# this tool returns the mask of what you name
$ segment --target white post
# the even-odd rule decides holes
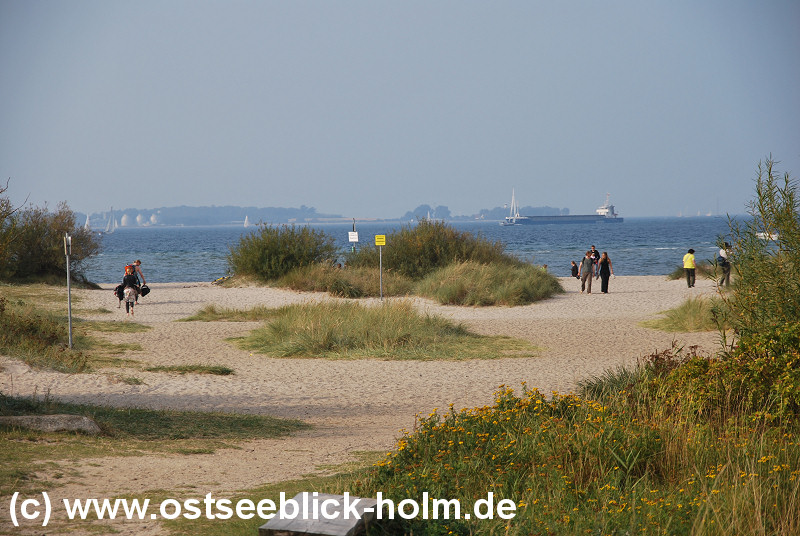
[[[70,264],[71,242],[71,238],[69,234],[65,234],[64,243],[65,247],[66,265],[68,300],[68,327],[69,349],[73,349],[72,323],[71,310],[71,287]]]
[[[379,246],[379,274],[380,296],[380,300],[383,301],[382,280],[382,246]]]

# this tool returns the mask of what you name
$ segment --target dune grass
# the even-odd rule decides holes
[[[258,306],[248,309],[236,309],[220,307],[212,304],[206,306],[193,315],[177,321],[186,322],[194,321],[211,322],[223,321],[234,322],[245,322],[269,320],[275,316],[275,309],[263,306]]]
[[[150,372],[161,372],[183,374],[199,374],[220,375],[222,376],[234,374],[234,370],[224,366],[206,365],[176,365],[172,366],[158,366],[145,368],[144,370]]]
[[[500,305],[515,306],[529,304],[564,292],[557,279],[539,267],[525,264],[482,264],[474,262],[463,262],[449,265],[433,272],[423,279],[417,286],[417,293],[435,300],[442,304],[455,305],[482,306]]]
[[[660,312],[661,317],[640,322],[641,326],[668,332],[691,332],[716,331],[724,326],[724,317],[721,313],[724,303],[717,298],[691,297],[676,308]]]
[[[351,298],[420,295],[430,297],[443,304],[464,305],[523,305],[547,298],[563,291],[557,279],[542,270],[505,253],[505,245],[457,229],[444,223],[424,220],[415,225],[404,227],[387,235],[387,241],[392,246],[380,251],[376,246],[366,245],[345,255],[345,267],[339,264],[327,249],[328,237],[322,234],[297,238],[298,229],[286,226],[261,228],[262,238],[250,237],[231,250],[228,262],[236,275],[218,282],[224,286],[236,286],[251,281],[302,291],[326,292],[338,297]],[[241,263],[233,259],[248,260]],[[319,254],[325,248],[326,254]]]
[[[78,320],[74,322],[74,327],[85,332],[121,333],[143,333],[151,330],[152,326],[142,324],[134,322],[104,321],[84,321]]]
[[[65,290],[61,288],[42,284],[14,285],[2,284],[0,291],[0,352],[19,359],[32,366],[66,372],[86,372],[95,367],[118,365],[126,361],[120,357],[129,352],[141,351],[141,346],[135,343],[113,343],[92,334],[109,332],[130,333],[140,333],[148,331],[151,327],[130,322],[86,321],[73,315],[73,348],[69,349],[69,338]],[[79,297],[74,297],[73,304],[81,302]]]
[[[276,286],[290,288],[294,290],[327,292],[335,296],[348,298],[377,297],[381,295],[381,273],[376,267],[351,267],[341,268],[328,263],[299,267],[272,283]],[[395,270],[385,269],[383,273],[383,296],[405,296],[414,293],[414,283],[410,278],[400,274]]]
[[[244,349],[277,357],[321,357],[333,359],[362,358],[434,360],[439,359],[449,360],[533,356],[536,349],[526,342],[506,337],[486,337],[471,333],[462,325],[457,325],[438,317],[418,313],[409,301],[393,301],[372,307],[350,302],[289,305],[279,308],[271,322],[242,339],[238,339],[238,344]]]
[[[525,305],[548,298],[564,291],[557,279],[539,267],[518,262],[484,263],[470,261],[452,263],[428,273],[421,280],[413,280],[393,269],[385,269],[383,275],[383,296],[390,297],[416,295],[431,298],[442,304],[476,306],[506,305],[511,306]],[[381,294],[379,269],[367,266],[340,268],[327,263],[307,266],[295,269],[273,282],[273,286],[290,288],[294,290],[326,292],[339,297],[350,298],[377,297]]]

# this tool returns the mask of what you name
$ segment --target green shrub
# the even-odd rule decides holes
[[[10,215],[4,221],[0,221],[0,279],[20,281],[36,280],[56,276],[63,279],[66,275],[64,244],[65,234],[70,234],[72,238],[70,265],[71,276],[76,279],[81,279],[82,266],[86,259],[98,253],[100,249],[99,243],[92,233],[76,225],[75,215],[63,201],[58,206],[55,212],[48,211],[46,207],[28,207]]]
[[[749,204],[749,213],[751,217],[743,222],[730,221],[732,237],[730,258],[736,281],[730,293],[722,294],[722,299],[726,301],[731,314],[730,321],[737,332],[741,334],[765,332],[783,324],[800,318],[800,201],[797,196],[797,184],[787,173],[781,178],[774,167],[775,163],[771,158],[763,164],[759,163],[756,181],[756,197]]]
[[[738,345],[730,352],[719,358],[692,356],[683,359],[678,353],[675,358],[681,364],[659,381],[671,395],[664,400],[663,408],[667,411],[698,413],[706,420],[721,423],[730,420],[795,419],[800,411],[800,322],[795,322],[773,328],[763,333],[749,333],[742,337]]]
[[[417,280],[438,269],[450,264],[471,261],[483,264],[496,263],[514,265],[522,265],[521,261],[504,253],[505,246],[500,242],[492,242],[467,232],[458,231],[443,222],[423,220],[416,225],[409,225],[386,235],[386,244],[383,248],[382,259],[384,269],[395,271],[404,276]],[[347,255],[348,265],[358,267],[379,267],[379,246],[368,246]]]
[[[332,263],[337,256],[334,238],[320,231],[307,226],[300,227],[285,225],[273,226],[261,224],[258,231],[242,236],[238,244],[231,247],[227,258],[229,267],[234,274],[256,277],[264,281],[270,281],[282,277],[294,269],[318,263]]]
[[[474,262],[463,262],[450,265],[432,272],[419,283],[418,290],[419,294],[430,297],[443,304],[484,306],[493,305],[523,305],[547,298],[563,291],[557,279],[542,269],[531,265],[493,264],[481,264]]]

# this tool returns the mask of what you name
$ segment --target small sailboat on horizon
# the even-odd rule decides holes
[[[519,225],[516,220],[520,217],[519,212],[519,208],[516,201],[515,196],[515,192],[512,187],[512,196],[509,216],[504,220],[500,222],[500,226],[508,226]]]
[[[252,224],[250,224],[248,216],[246,215],[243,226],[246,228],[247,228]]]
[[[114,216],[113,208],[112,206],[109,213],[109,217],[107,221],[106,226],[103,232],[105,234],[113,234],[118,226],[118,223]]]

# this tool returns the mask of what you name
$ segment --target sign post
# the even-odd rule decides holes
[[[66,261],[67,286],[68,296],[68,343],[69,349],[73,349],[72,323],[71,308],[71,284],[70,265],[71,243],[71,236],[65,233],[64,242]]]
[[[379,248],[379,274],[380,296],[380,300],[383,301],[382,276],[382,248],[386,243],[386,235],[375,235],[375,243]]]
[[[355,245],[358,241],[358,234],[356,230],[356,221],[354,217],[353,222],[352,232],[349,232],[349,241],[352,245],[351,246],[351,252],[355,253],[356,247]]]

